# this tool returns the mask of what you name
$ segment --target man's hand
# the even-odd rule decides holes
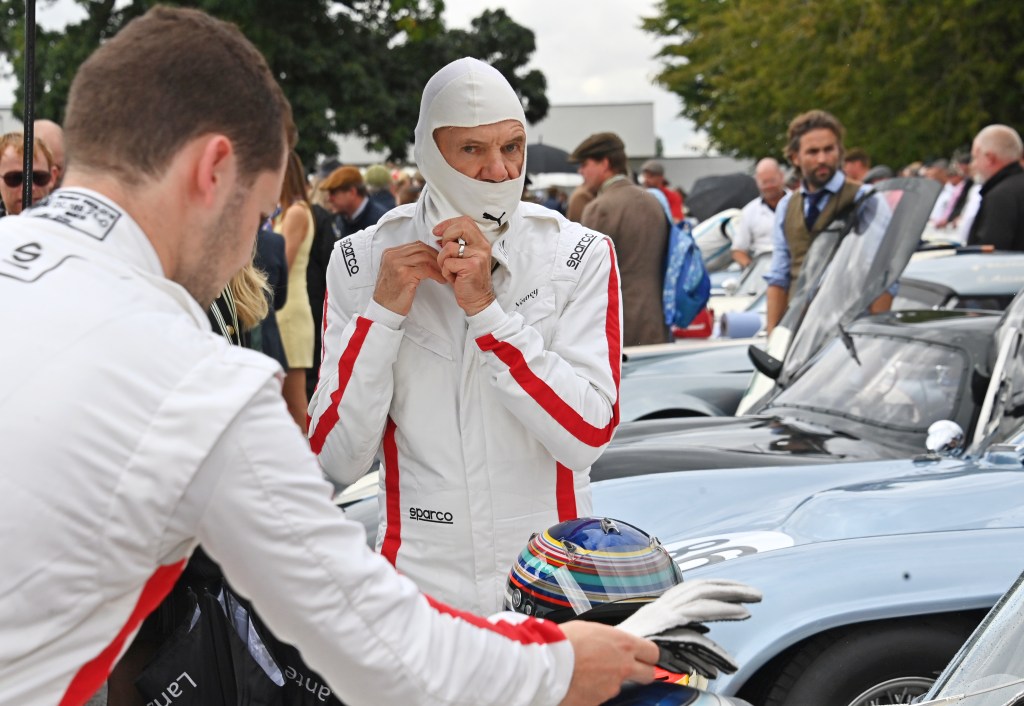
[[[747,251],[734,249],[731,252],[732,259],[740,265],[744,269],[748,267],[751,262],[751,258]]]
[[[654,643],[609,626],[585,621],[572,621],[560,626],[573,647],[575,656],[574,673],[567,693],[560,706],[586,706],[600,704],[618,694],[624,681],[649,684],[654,679],[654,666],[659,657],[659,649]]]
[[[373,298],[380,305],[396,313],[404,316],[408,314],[413,302],[416,290],[422,280],[431,279],[442,284],[446,282],[437,261],[437,252],[424,243],[418,241],[384,250]]]
[[[440,251],[437,255],[437,263],[445,279],[452,284],[458,305],[470,316],[480,312],[495,300],[491,282],[491,246],[475,222],[468,215],[443,221],[433,228],[433,233],[439,240]],[[460,240],[466,243],[459,258]]]

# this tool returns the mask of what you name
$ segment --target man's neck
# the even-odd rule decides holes
[[[362,213],[365,209],[369,201],[368,197],[362,197],[360,202],[351,214],[345,214],[349,221],[353,221],[357,219]]]

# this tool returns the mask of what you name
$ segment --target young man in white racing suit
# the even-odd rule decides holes
[[[362,526],[346,521],[329,500],[329,487],[280,399],[280,367],[260,354],[232,346],[211,332],[204,310],[251,255],[258,224],[275,206],[294,133],[290,108],[263,59],[235,28],[194,10],[157,7],[125,27],[79,67],[65,113],[69,164],[63,188],[30,212],[0,221],[0,324],[7,334],[0,355],[6,373],[0,393],[0,447],[5,455],[0,480],[0,704],[81,704],[98,689],[142,620],[168,591],[194,547],[200,542],[279,638],[294,643],[346,704],[596,704],[614,694],[624,679],[649,681],[658,652],[653,644],[605,626],[475,618],[427,597],[366,546]],[[184,673],[171,694],[182,696],[193,686]]]
[[[591,513],[589,467],[607,445],[617,425],[621,349],[619,281],[611,239],[565,219],[555,211],[521,201],[525,177],[526,120],[518,95],[495,68],[467,57],[442,68],[425,86],[415,137],[416,162],[427,183],[419,202],[392,210],[375,226],[338,242],[329,264],[323,359],[318,387],[310,406],[310,441],[326,472],[341,483],[353,483],[379,455],[384,465],[380,476],[378,550],[426,592],[467,610],[488,612],[500,609],[510,566],[531,535],[555,523]]]

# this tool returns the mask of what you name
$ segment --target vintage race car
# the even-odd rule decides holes
[[[889,461],[773,468],[748,468],[649,475],[601,482],[594,484],[595,514],[633,523],[659,538],[681,567],[685,578],[726,578],[747,582],[764,591],[764,602],[751,607],[750,621],[713,624],[714,638],[734,655],[741,669],[711,682],[711,692],[743,698],[756,706],[862,706],[903,703],[923,693],[1019,571],[1019,548],[1024,545],[1024,426],[1018,418],[1018,427],[998,442],[984,440],[979,451],[961,459],[928,455]]]
[[[961,643],[1017,575],[1024,530],[1024,300],[1020,295],[1006,312],[991,342],[990,380],[980,398],[972,436],[950,420],[936,421],[926,442],[933,451],[883,461],[685,471],[615,479],[594,483],[594,513],[635,524],[660,539],[688,578],[717,577],[745,581],[763,590],[765,601],[751,608],[751,621],[715,625],[715,639],[732,652],[741,666],[737,673],[712,682],[712,692],[737,696],[760,706],[865,706],[908,702],[925,691]]]

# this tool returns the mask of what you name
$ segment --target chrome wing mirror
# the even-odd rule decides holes
[[[944,457],[952,457],[959,456],[962,451],[965,438],[964,431],[960,425],[950,420],[941,420],[933,423],[928,429],[927,437],[925,445],[929,452]]]

